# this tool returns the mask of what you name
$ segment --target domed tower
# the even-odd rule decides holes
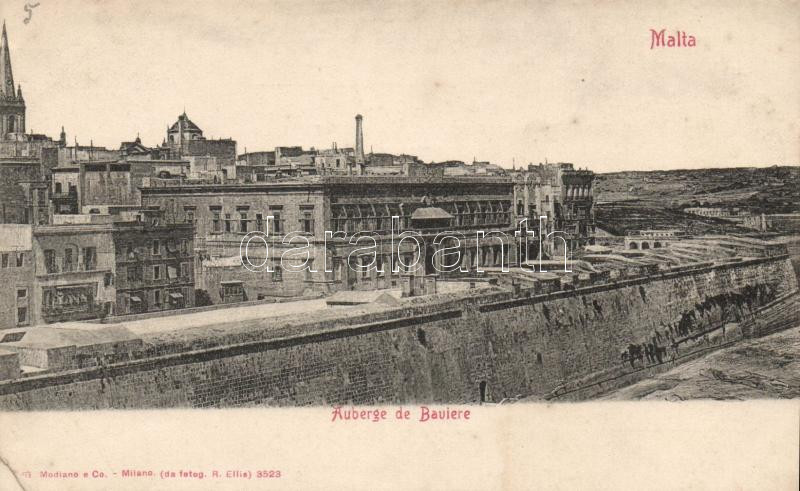
[[[26,108],[20,86],[15,87],[10,58],[9,45],[4,21],[0,41],[0,140],[20,140],[25,133],[25,118]]]
[[[167,131],[167,140],[169,144],[177,145],[178,146],[189,140],[203,139],[203,133],[201,129],[189,119],[185,112],[179,116],[177,120]]]

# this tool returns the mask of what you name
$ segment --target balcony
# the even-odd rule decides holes
[[[77,278],[90,277],[99,274],[103,274],[112,272],[109,268],[98,269],[96,264],[91,264],[88,269],[83,267],[83,264],[79,267],[75,265],[66,267],[57,265],[52,265],[52,268],[47,268],[47,271],[41,274],[35,275],[39,279],[53,279],[61,277],[69,276]]]
[[[108,313],[103,304],[96,304],[92,301],[80,308],[75,308],[55,306],[45,307],[42,308],[42,317],[45,322],[49,323],[71,321],[78,321],[99,318]]]

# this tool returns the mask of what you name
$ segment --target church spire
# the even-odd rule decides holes
[[[0,95],[12,99],[16,97],[9,50],[5,21],[3,21],[2,34],[0,38]]]

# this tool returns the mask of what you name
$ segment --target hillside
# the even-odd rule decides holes
[[[791,213],[800,211],[800,167],[775,167],[764,168],[736,168],[622,172],[597,175],[595,183],[595,212],[596,222],[599,227],[615,235],[624,235],[634,230],[653,228],[657,229],[674,228],[685,230],[693,234],[722,233],[751,233],[726,220],[702,217],[684,213],[683,209],[689,207],[738,207],[755,214]]]
[[[670,208],[682,208],[692,206],[733,206],[747,209],[753,213],[788,213],[800,211],[800,167],[774,166],[765,168],[732,168],[685,170],[618,172],[598,175],[595,184],[595,199],[599,203],[635,200],[654,202]]]

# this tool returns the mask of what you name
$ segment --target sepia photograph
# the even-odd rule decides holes
[[[0,489],[11,489],[570,489],[797,489],[800,400],[800,6],[796,1],[711,2],[377,1],[364,0],[188,2],[57,0],[4,0],[0,10],[0,438]],[[640,432],[675,432],[672,417],[712,426],[729,418],[766,463],[754,475],[724,474],[734,460],[692,480],[661,471],[651,483],[607,473],[607,481],[572,476],[576,455],[546,439],[587,427],[619,452],[640,453],[627,442],[626,418]],[[423,459],[412,447],[434,439],[456,452],[488,447],[493,457],[479,465],[463,454],[454,468],[431,460],[417,476],[327,464],[347,474],[332,478],[319,468],[297,467],[303,451],[364,454],[366,440]],[[244,458],[236,469],[209,463],[231,453],[196,453],[209,439],[238,450],[247,433],[281,427],[272,448],[272,466]],[[149,425],[176,439],[189,425],[215,428],[174,444],[153,443],[151,458],[132,458],[150,444],[111,433]],[[537,458],[539,478],[517,469],[527,452],[555,453],[563,463]],[[640,443],[666,442],[684,463],[680,432]],[[740,448],[735,431],[714,432],[720,447]],[[713,469],[714,450],[691,446],[695,454]],[[488,474],[461,480],[459,466]],[[57,440],[76,444],[45,456]],[[121,445],[105,455],[100,438]]]

